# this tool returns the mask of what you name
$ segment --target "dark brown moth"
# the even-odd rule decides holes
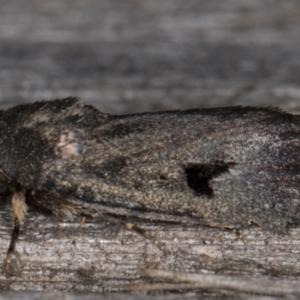
[[[120,116],[106,114],[89,105],[84,105],[74,98],[60,99],[16,106],[0,112],[0,193],[2,198],[10,198],[12,203],[15,225],[7,259],[9,264],[19,232],[19,227],[29,209],[64,218],[83,216],[94,217],[99,215],[130,216],[146,219],[242,229],[253,224],[274,232],[285,232],[290,225],[297,225],[300,220],[300,135],[300,117],[272,108],[232,107],[124,115]]]

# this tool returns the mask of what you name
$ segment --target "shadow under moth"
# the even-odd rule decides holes
[[[19,233],[20,226],[29,209],[50,215],[67,219],[78,217],[95,217],[101,215],[116,216],[129,216],[152,220],[193,224],[225,228],[243,229],[253,224],[277,233],[284,233],[290,225],[298,224],[300,220],[299,208],[300,204],[300,117],[273,108],[231,107],[123,115],[106,114],[89,105],[83,105],[75,97],[16,106],[0,112],[0,200],[10,199],[13,211],[14,228],[5,264],[9,265]]]

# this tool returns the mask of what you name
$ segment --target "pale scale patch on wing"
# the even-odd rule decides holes
[[[78,138],[77,140],[73,131],[71,131],[65,130],[67,131],[64,131],[60,134],[58,143],[56,145],[55,150],[55,154],[59,156],[64,159],[71,159],[81,154],[81,146],[78,142]]]

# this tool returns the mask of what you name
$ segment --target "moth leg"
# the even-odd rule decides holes
[[[143,236],[148,239],[149,239],[149,233],[145,230],[143,228],[139,227],[136,225],[132,223],[128,222],[126,222],[125,225],[125,227],[129,230],[133,231]]]
[[[249,243],[248,242],[244,235],[237,229],[228,227],[221,227],[222,230],[231,232],[232,233],[236,235],[237,239],[242,241],[245,244]]]
[[[123,220],[118,217],[113,215],[105,214],[105,218],[109,221],[116,224],[120,224],[120,223],[128,230],[133,231],[149,241],[160,250],[163,251],[162,247],[159,246],[157,240],[156,240],[149,236],[149,235],[148,231],[130,222],[127,222]]]
[[[32,208],[45,214],[68,219],[72,219],[77,216],[81,217],[80,225],[84,224],[86,217],[90,218],[94,218],[98,217],[101,213],[97,210],[82,206],[82,205],[74,203],[68,200],[63,199],[57,195],[45,191],[37,190],[31,190],[27,192],[26,199],[28,206]],[[132,230],[146,238],[154,243],[155,245],[155,241],[152,241],[149,237],[147,231],[129,222],[124,221],[112,215],[105,215],[106,219],[116,224],[123,224],[128,230]]]
[[[21,222],[23,221],[26,215],[28,209],[25,200],[25,196],[22,191],[18,191],[14,192],[11,198],[14,220],[14,227],[12,235],[5,262],[5,273],[9,275],[9,270],[13,254],[15,253],[15,248],[19,237],[20,227]]]
[[[99,211],[87,208],[71,202],[51,193],[35,190],[37,191],[28,191],[26,199],[28,205],[36,210],[48,215],[70,219],[74,218],[76,215],[81,217],[80,225],[82,226],[85,222],[86,217],[93,218],[97,217],[100,215]],[[118,224],[123,223],[127,229],[134,231],[141,235],[149,239],[147,231],[131,223],[123,221],[116,217],[106,215],[106,218],[110,221]]]
[[[149,241],[161,251],[164,251],[163,247],[161,246],[157,240],[149,236],[149,232],[146,230],[138,226],[137,225],[130,222],[128,222],[122,221],[122,222],[128,230],[133,231]]]

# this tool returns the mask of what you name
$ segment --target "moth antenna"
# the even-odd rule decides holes
[[[14,192],[11,199],[14,218],[14,227],[9,247],[7,252],[7,256],[5,262],[5,271],[8,276],[9,272],[9,269],[11,261],[11,258],[15,251],[16,244],[18,240],[20,231],[20,225],[21,223],[24,219],[26,215],[28,207],[27,207],[24,194],[20,191],[15,191],[17,192]]]

